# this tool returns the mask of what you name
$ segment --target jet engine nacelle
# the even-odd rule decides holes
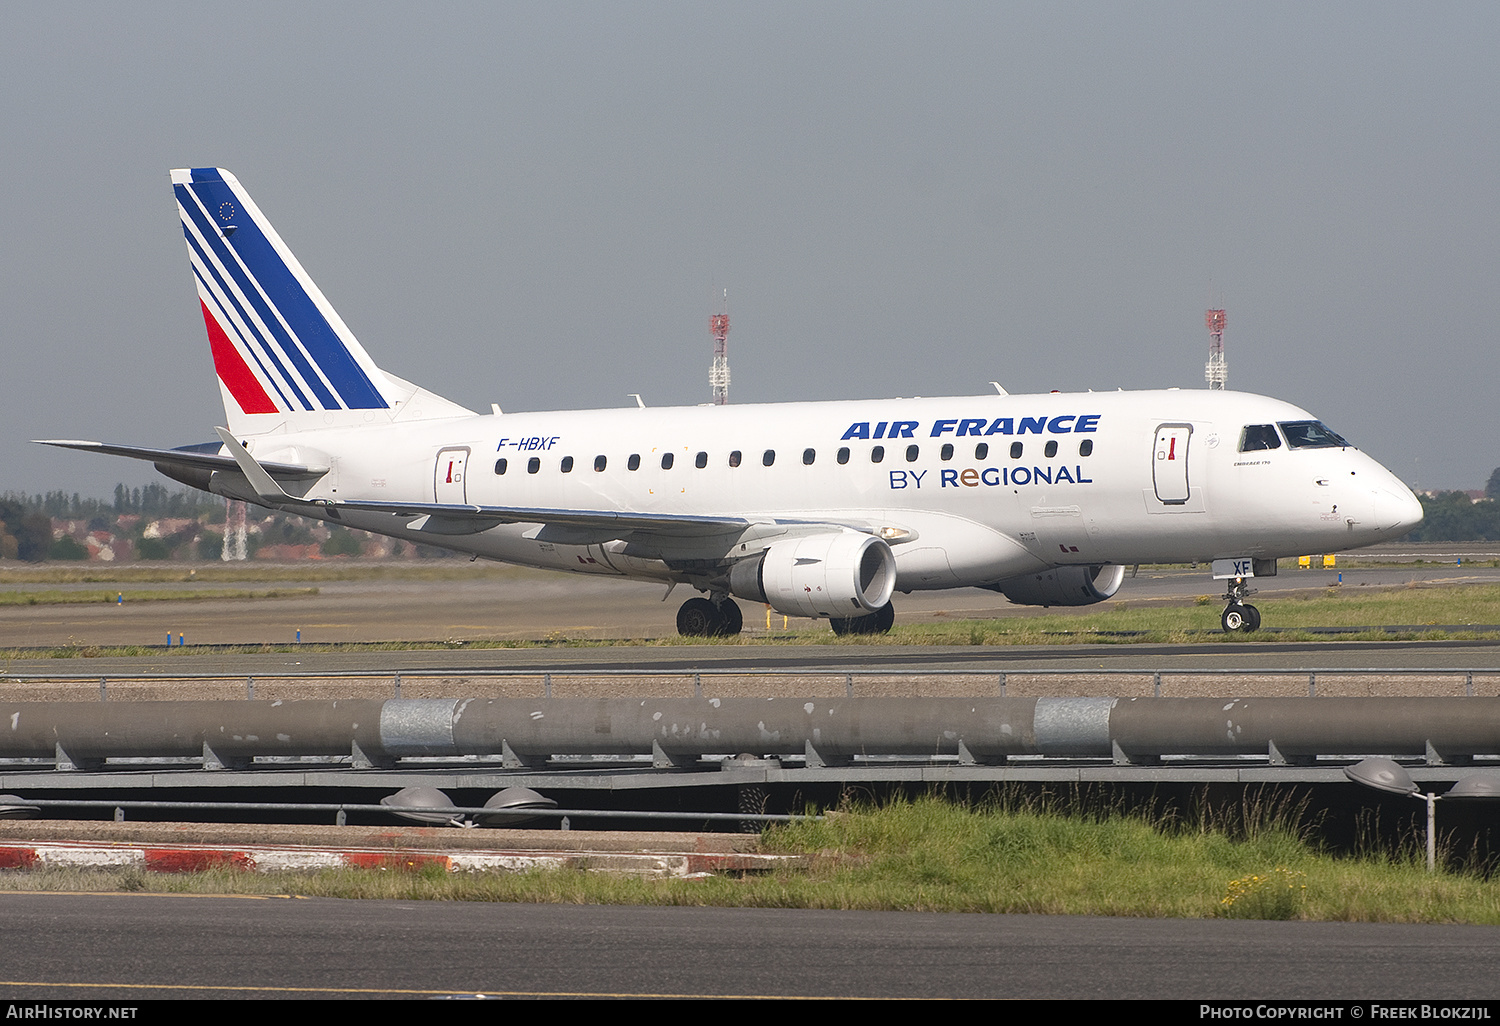
[[[735,564],[730,571],[730,591],[737,597],[766,603],[787,616],[852,618],[876,611],[888,603],[896,580],[895,558],[887,542],[872,536],[849,531],[836,533],[821,533],[774,542],[758,556]]]
[[[1124,575],[1124,566],[1107,564],[1098,566],[1068,566],[1008,579],[986,587],[1003,594],[1013,603],[1027,605],[1056,606],[1078,606],[1096,603],[1112,597],[1120,588]]]

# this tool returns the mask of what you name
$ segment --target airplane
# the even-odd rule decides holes
[[[1019,604],[1080,607],[1115,596],[1129,564],[1206,563],[1225,587],[1224,631],[1255,631],[1261,614],[1246,601],[1255,578],[1275,574],[1277,557],[1350,549],[1401,536],[1422,520],[1422,507],[1401,480],[1306,411],[1272,398],[1221,390],[1156,390],[983,396],[513,413],[476,413],[378,367],[232,173],[214,167],[170,172],[227,419],[215,441],[169,449],[73,440],[42,443],[145,460],[176,481],[229,498],[493,560],[568,572],[648,580],[701,592],[679,607],[676,626],[682,635],[730,637],[743,629],[739,599],[765,604],[788,616],[827,618],[837,634],[885,633],[894,622],[893,592],[982,587]]]

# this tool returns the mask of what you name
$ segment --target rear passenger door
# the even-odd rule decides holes
[[[436,502],[446,504],[466,504],[465,468],[470,451],[468,447],[451,447],[440,450],[436,458],[434,498]]]

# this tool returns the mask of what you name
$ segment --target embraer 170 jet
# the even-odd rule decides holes
[[[1227,584],[1224,629],[1256,630],[1260,614],[1244,600],[1253,577],[1274,574],[1277,557],[1353,548],[1400,536],[1421,520],[1421,505],[1394,475],[1303,410],[1275,399],[1224,391],[1093,392],[556,412],[477,414],[378,367],[232,174],[199,167],[170,173],[228,420],[217,441],[169,450],[74,440],[48,444],[143,459],[174,480],[223,496],[494,560],[556,570],[685,584],[704,594],[681,605],[676,627],[684,635],[733,635],[743,627],[737,598],[768,604],[785,615],[829,618],[836,633],[883,633],[893,622],[892,592],[976,587],[1024,605],[1075,606],[1105,601],[1121,587],[1124,566],[1146,562],[1204,562]]]

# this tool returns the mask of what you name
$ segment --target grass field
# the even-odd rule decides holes
[[[501,564],[452,559],[411,562],[380,562],[331,559],[288,564],[245,562],[178,564],[145,562],[125,564],[84,563],[8,564],[0,565],[0,584],[52,584],[107,583],[111,584],[193,582],[235,583],[256,582],[384,581],[389,580],[438,581],[480,579],[497,581],[548,574],[547,572]]]
[[[1186,823],[1169,816],[1126,812],[1104,807],[1032,800],[970,807],[930,797],[877,808],[859,807],[769,830],[763,837],[763,850],[812,857],[802,866],[759,875],[688,880],[622,878],[573,870],[507,874],[451,873],[431,864],[411,872],[342,870],[310,874],[262,874],[228,870],[182,875],[64,870],[0,873],[0,888],[15,890],[145,890],[161,892],[294,894],[346,898],[682,905],[1170,917],[1500,924],[1500,892],[1475,866],[1427,874],[1414,841],[1396,853],[1375,851],[1340,858],[1319,849],[1298,808],[1250,797],[1243,806]]]
[[[1256,599],[1264,620],[1276,628],[1248,634],[1225,635],[1220,628],[1221,605],[1216,597],[1201,596],[1193,606],[1158,604],[1131,607],[1128,602],[1111,603],[1109,608],[1079,614],[1053,614],[1005,620],[967,621],[897,626],[887,640],[899,644],[1035,644],[1164,642],[1298,640],[1313,637],[1299,632],[1317,629],[1393,625],[1404,629],[1394,632],[1385,627],[1347,637],[1395,640],[1488,637],[1500,636],[1500,586],[1438,584],[1386,589],[1326,589],[1285,598]]]
[[[1387,589],[1330,589],[1258,602],[1266,620],[1279,626],[1247,635],[1222,633],[1216,599],[1191,606],[1153,604],[1132,608],[1125,602],[1097,611],[990,620],[961,620],[898,625],[886,636],[836,636],[824,626],[769,635],[747,634],[732,638],[583,639],[557,635],[541,640],[471,640],[463,642],[396,642],[298,646],[300,651],[378,651],[479,648],[651,646],[920,645],[970,646],[1175,643],[1186,645],[1231,642],[1247,644],[1328,639],[1312,630],[1367,625],[1395,625],[1339,635],[1340,640],[1447,640],[1500,637],[1500,585],[1427,585]],[[26,657],[129,656],[156,653],[155,647],[66,647],[25,653]],[[315,587],[232,594],[246,599],[317,593]],[[278,651],[292,646],[245,646],[244,652]],[[173,592],[141,592],[136,597],[183,597]],[[0,658],[19,658],[22,652],[0,650]],[[196,598],[211,597],[213,593],[191,592]]]
[[[318,594],[319,589],[315,587],[259,590],[241,589],[163,589],[143,590],[119,589],[62,591],[58,590],[16,591],[0,591],[0,606],[62,605],[154,601],[186,601],[285,598],[309,597]]]

